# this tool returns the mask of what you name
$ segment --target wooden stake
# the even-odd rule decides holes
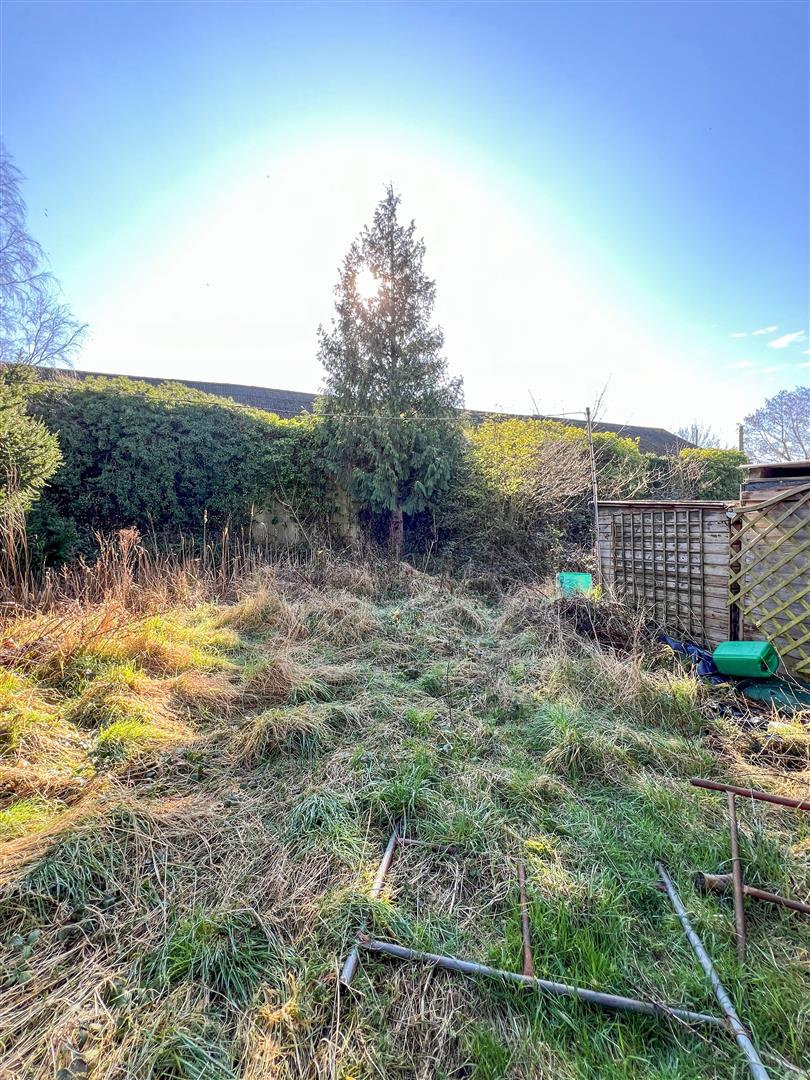
[[[590,407],[586,407],[586,416],[587,433],[590,456],[592,489],[594,524],[595,531],[594,540],[595,566],[595,579],[597,583],[601,583],[601,571],[599,555],[599,507],[597,475],[591,412]]]
[[[732,792],[727,792],[731,846],[734,912],[735,918],[737,958],[740,964],[744,964],[746,951],[746,932],[744,902],[744,890],[739,849],[739,840],[736,810],[736,795]]]
[[[534,970],[531,949],[530,934],[524,865],[521,861],[518,865],[518,877],[520,896],[520,908],[523,945],[523,976],[534,978]]]

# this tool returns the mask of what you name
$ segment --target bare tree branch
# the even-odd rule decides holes
[[[676,434],[682,439],[693,444],[695,446],[705,448],[720,448],[720,439],[710,426],[702,424],[700,421],[694,420],[688,425],[678,428]]]
[[[42,248],[29,234],[26,227],[26,207],[20,191],[22,176],[11,160],[4,146],[0,142],[0,362],[45,366],[70,365],[87,329],[75,319],[69,307],[61,301],[59,283],[44,265],[45,257]]]
[[[807,460],[810,456],[810,386],[781,391],[744,420],[745,449],[751,461],[786,461]]]

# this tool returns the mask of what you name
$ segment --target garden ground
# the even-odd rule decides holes
[[[790,912],[749,904],[749,963],[737,966],[730,901],[702,896],[691,886],[693,872],[729,870],[724,799],[688,785],[690,775],[711,776],[791,794],[808,792],[810,737],[801,719],[743,724],[724,717],[721,694],[698,683],[625,612],[606,601],[557,602],[536,586],[503,596],[392,565],[319,558],[257,570],[220,601],[187,574],[143,588],[124,578],[101,600],[66,601],[7,618],[0,634],[0,979],[0,1058],[7,1077],[163,1080],[450,1078],[744,1077],[747,1071],[732,1039],[721,1033],[625,1014],[364,954],[351,990],[338,991],[338,969],[360,926],[380,937],[517,971],[523,966],[516,867],[525,861],[536,973],[543,977],[716,1013],[717,1004],[666,900],[655,888],[654,859],[664,859],[773,1077],[794,1077],[810,1062],[809,924]],[[810,889],[810,833],[802,816],[757,803],[741,807],[743,858],[749,883],[803,898]],[[401,848],[380,899],[369,900],[369,887],[387,839],[397,822],[408,835],[454,849]]]

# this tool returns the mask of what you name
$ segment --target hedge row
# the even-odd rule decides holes
[[[170,537],[221,528],[226,522],[247,523],[252,511],[281,503],[302,522],[317,529],[333,510],[335,488],[323,452],[323,427],[317,416],[283,419],[172,383],[153,385],[123,377],[36,379],[29,389],[28,412],[57,434],[63,461],[30,515],[30,531],[41,556],[51,562],[91,548],[94,534],[134,525],[144,533]],[[409,521],[411,547],[442,547],[462,558],[499,559],[508,547],[522,550],[525,560],[544,561],[560,543],[585,544],[589,541],[590,464],[584,430],[555,422],[495,418],[465,429],[465,448],[450,493],[438,507]],[[736,498],[742,456],[730,451],[689,450],[669,461],[641,453],[635,440],[600,432],[594,437],[602,497],[673,497]]]
[[[89,377],[79,380],[68,376],[53,380],[39,380],[29,401],[29,411],[57,434],[64,461],[47,488],[32,517],[31,528],[51,558],[65,557],[71,548],[88,549],[94,533],[135,525],[143,532],[173,537],[222,527],[227,521],[247,522],[252,510],[281,502],[309,521],[325,515],[329,506],[329,484],[319,452],[318,421],[312,417],[284,420],[260,410],[248,409],[173,382],[156,386],[123,377]]]

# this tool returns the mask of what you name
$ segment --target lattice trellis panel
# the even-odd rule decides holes
[[[602,583],[617,595],[639,606],[668,631],[700,644],[712,647],[729,636],[728,591],[729,523],[725,504],[718,502],[623,502],[605,502],[600,505],[598,551]]]
[[[776,647],[787,668],[801,678],[810,678],[810,484],[774,496],[761,503],[742,507],[732,521],[729,597],[737,637],[767,639]]]

